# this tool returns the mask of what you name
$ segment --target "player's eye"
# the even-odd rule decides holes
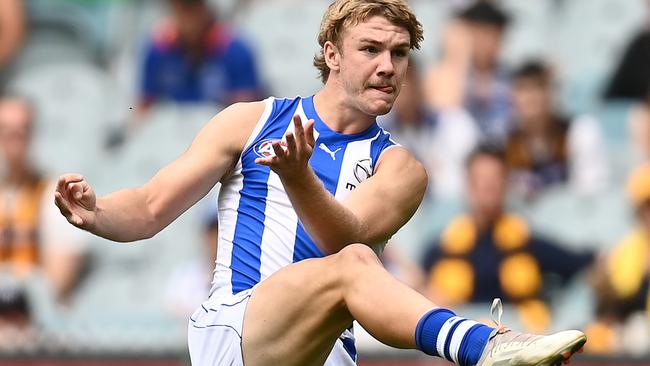
[[[398,57],[407,57],[409,53],[407,50],[401,49],[397,49],[392,52],[393,56]]]
[[[368,53],[372,53],[373,54],[378,52],[378,49],[374,46],[367,46],[362,49]]]

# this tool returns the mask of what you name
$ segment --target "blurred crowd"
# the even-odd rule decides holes
[[[274,7],[315,7],[321,14],[328,1],[244,1],[174,0],[141,2],[1,0],[0,11],[0,353],[74,350],[93,326],[80,323],[110,324],[110,334],[95,336],[106,344],[90,349],[161,351],[129,340],[142,338],[133,326],[178,334],[168,342],[182,349],[185,320],[208,293],[219,231],[213,193],[191,213],[181,235],[165,236],[137,250],[103,242],[68,225],[53,205],[54,176],[67,170],[86,172],[107,190],[124,181],[138,183],[175,149],[164,144],[190,144],[186,133],[230,103],[315,92],[318,85],[316,69],[303,72],[294,68],[292,50],[315,50],[317,22],[298,29],[300,14],[279,14]],[[439,304],[471,311],[499,296],[512,309],[514,326],[543,333],[562,327],[583,327],[589,335],[588,352],[600,355],[650,355],[650,0],[630,0],[646,11],[638,25],[630,26],[619,52],[609,55],[609,68],[593,78],[603,80],[589,95],[587,104],[566,92],[569,78],[559,58],[539,51],[504,58],[513,33],[525,28],[512,1],[486,0],[411,1],[426,16],[438,7],[437,31],[425,34],[433,49],[414,54],[400,95],[391,113],[377,121],[426,165],[430,180],[428,196],[410,226],[415,235],[396,235],[381,259],[389,271]],[[562,18],[568,1],[520,3],[547,5],[553,17]],[[272,29],[259,22],[272,15],[286,22],[286,29]],[[560,315],[564,303],[585,300],[587,305],[570,307],[569,314]],[[585,225],[574,225],[588,217],[598,217]],[[119,301],[133,305],[110,310]],[[187,121],[199,115],[207,115],[205,120]],[[109,314],[97,321],[97,311]],[[304,83],[305,72],[314,78]],[[281,38],[268,46],[267,39]]]

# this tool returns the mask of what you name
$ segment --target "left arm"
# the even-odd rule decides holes
[[[386,151],[378,161],[374,175],[358,186],[343,202],[339,202],[327,191],[308,164],[314,146],[313,122],[309,123],[304,130],[299,118],[294,118],[296,135],[287,134],[287,148],[285,152],[277,141],[273,145],[276,156],[256,160],[260,164],[269,166],[279,175],[292,204],[306,230],[319,247],[326,254],[336,253],[348,244],[357,243],[373,245],[387,240],[413,216],[423,197],[427,183],[427,174],[421,164],[405,149],[398,147]]]

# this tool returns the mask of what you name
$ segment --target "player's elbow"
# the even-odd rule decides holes
[[[165,222],[165,214],[161,204],[159,204],[153,196],[149,194],[145,188],[141,188],[139,192],[143,195],[140,219],[140,224],[142,227],[139,240],[152,238],[166,226]]]

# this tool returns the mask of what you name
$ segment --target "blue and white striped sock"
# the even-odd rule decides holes
[[[462,366],[469,366],[476,365],[480,358],[491,334],[494,329],[471,320],[456,316],[451,310],[439,308],[431,311],[424,315],[417,325],[415,338],[418,348],[429,355],[441,357]]]

